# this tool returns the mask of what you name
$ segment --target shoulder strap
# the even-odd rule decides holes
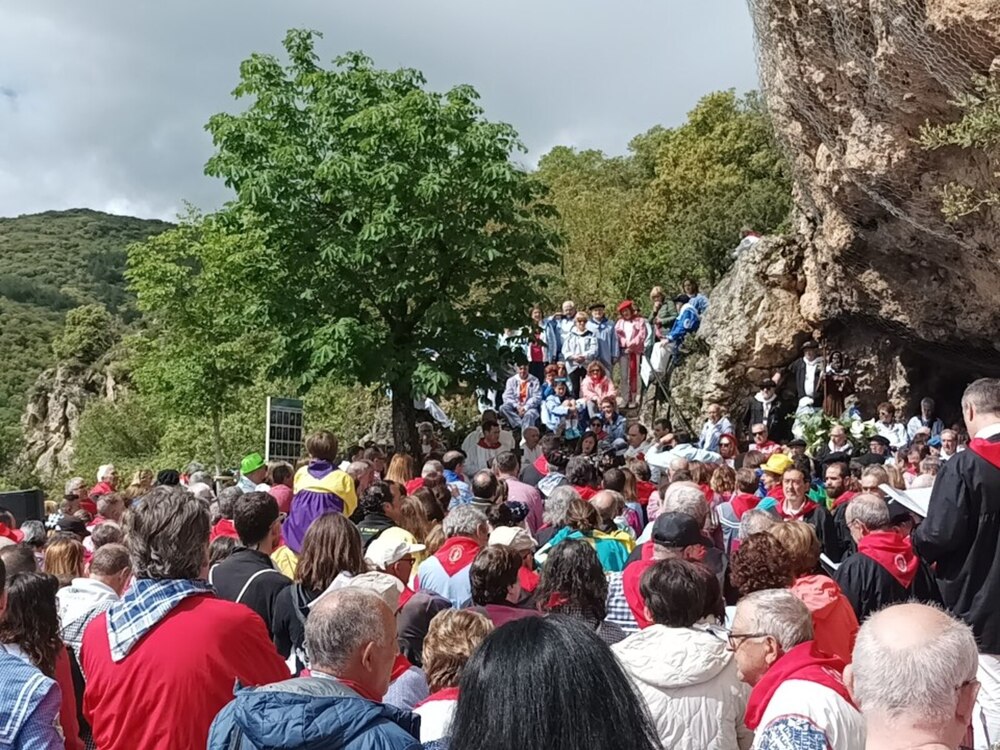
[[[292,583],[292,604],[295,615],[304,628],[306,619],[302,612],[302,608],[306,606],[307,604],[302,586],[298,583]]]
[[[256,572],[248,578],[235,600],[236,603],[241,603],[243,597],[254,580],[263,574],[270,573],[281,573],[271,568],[265,568]]]

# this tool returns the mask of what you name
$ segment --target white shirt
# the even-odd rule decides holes
[[[804,360],[805,369],[804,382],[804,391],[807,396],[814,397],[816,393],[816,370],[823,367],[823,361],[822,357],[818,357],[811,361]]]
[[[976,439],[988,439],[997,435],[1000,435],[1000,422],[996,422],[980,430],[974,437]]]
[[[897,450],[906,446],[909,442],[907,432],[905,426],[898,422],[887,425],[883,422],[879,420],[875,424],[877,432],[880,436],[885,437],[890,443],[891,450]]]

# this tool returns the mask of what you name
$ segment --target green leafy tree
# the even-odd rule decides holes
[[[72,309],[67,313],[62,332],[52,344],[56,357],[62,360],[72,360],[85,365],[92,364],[105,355],[118,339],[118,331],[115,319],[102,304],[91,304]]]
[[[647,150],[654,172],[634,229],[635,246],[657,250],[647,263],[655,269],[657,256],[662,259],[661,271],[680,265],[673,256],[680,255],[696,265],[690,270],[713,285],[733,262],[728,252],[739,242],[741,226],[749,225],[762,234],[781,231],[787,224],[792,205],[790,172],[786,160],[777,143],[770,120],[759,94],[754,92],[739,98],[733,90],[709,94],[700,101],[682,126],[669,130],[656,129],[632,145],[637,154]],[[631,257],[624,267],[632,266]]]
[[[236,97],[249,100],[241,114],[215,114],[207,125],[217,150],[206,166],[207,174],[223,178],[236,194],[225,215],[236,226],[261,232],[267,253],[255,283],[242,288],[277,333],[280,371],[308,385],[325,374],[335,374],[346,382],[379,383],[391,389],[394,439],[398,447],[416,448],[413,402],[414,392],[437,393],[496,355],[496,348],[481,332],[497,332],[523,317],[536,292],[538,280],[528,269],[554,260],[555,235],[543,223],[550,214],[538,182],[512,162],[512,154],[523,149],[510,125],[486,121],[473,88],[460,85],[443,94],[426,91],[424,76],[413,70],[381,71],[359,52],[339,57],[329,70],[318,65],[313,32],[293,30],[285,36],[286,66],[270,55],[255,54],[243,63]]]
[[[217,471],[224,463],[221,425],[225,413],[237,400],[243,387],[253,384],[269,360],[269,337],[254,325],[244,282],[253,282],[233,273],[233,269],[253,269],[262,254],[258,238],[251,232],[236,233],[223,229],[216,220],[190,215],[178,227],[129,248],[127,276],[148,327],[134,343],[136,352],[133,376],[142,393],[158,401],[165,413],[208,418],[211,424],[212,451]]]
[[[1000,146],[1000,78],[979,77],[974,82],[975,92],[961,97],[954,103],[964,112],[957,122],[941,125],[924,124],[920,132],[920,143],[924,148],[932,150],[951,146],[982,151],[992,158],[992,184],[975,186],[954,182],[942,186],[939,191],[945,217],[953,223],[964,217],[976,214],[985,209],[1000,207],[1000,169],[997,165],[996,155]]]

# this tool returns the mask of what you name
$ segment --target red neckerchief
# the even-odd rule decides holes
[[[399,597],[398,609],[402,609],[403,606],[414,596],[415,592],[413,589],[408,586],[404,586],[404,590]]]
[[[524,592],[529,594],[534,592],[538,585],[540,580],[540,574],[523,566],[518,571],[518,578],[521,588]]]
[[[533,465],[536,470],[543,476],[547,476],[549,470],[547,461],[544,456],[545,455],[540,455],[535,461]]]
[[[759,504],[760,500],[756,495],[749,493],[740,493],[733,496],[731,503],[732,510],[737,519],[741,519],[744,513],[749,510],[755,508]]]
[[[969,446],[970,450],[1000,470],[1000,441],[995,442],[985,439],[977,438],[970,441]]]
[[[783,502],[779,502],[776,507],[778,513],[784,520],[799,520],[818,507],[818,504],[810,500],[806,499],[798,511],[790,513],[785,512]]]
[[[765,496],[776,500],[779,506],[783,503],[785,497],[782,485],[778,484],[772,487],[766,494]]]
[[[402,653],[398,653],[392,667],[390,678],[390,682],[394,682],[413,666],[407,657]]]
[[[657,487],[654,483],[642,480],[637,480],[636,487],[637,500],[641,506],[646,507],[652,492],[656,491]]]
[[[834,499],[833,506],[835,509],[848,502],[858,495],[856,493],[849,491],[844,491],[841,495]]]
[[[448,576],[453,576],[471,563],[480,550],[480,544],[475,540],[461,535],[449,538],[434,555],[440,563]]]
[[[807,641],[791,649],[776,661],[753,688],[751,692],[745,714],[745,724],[748,729],[756,730],[773,695],[780,685],[789,680],[802,680],[816,683],[832,689],[850,705],[854,704],[842,678],[845,663],[838,658],[826,655],[817,649],[814,641]]]
[[[239,539],[233,520],[222,518],[212,528],[210,534],[210,542],[220,537],[227,537]]]
[[[904,538],[892,531],[878,531],[869,534],[862,538],[858,545],[858,552],[868,557],[879,564],[895,578],[905,589],[909,589],[919,568],[919,561],[912,549],[910,538]]]
[[[23,532],[10,528],[0,521],[0,537],[6,538],[16,543],[20,543],[24,537]]]
[[[575,489],[582,499],[586,501],[591,499],[597,494],[597,490],[591,487],[587,486],[578,486],[572,485],[573,489]]]
[[[710,501],[714,493],[709,484],[699,484],[699,488],[702,492],[706,500],[706,501]]]
[[[342,678],[337,678],[338,682],[357,693],[360,697],[376,703],[381,703],[383,696],[378,696],[354,681]]]
[[[416,704],[413,708],[418,708],[428,703],[438,701],[457,701],[459,696],[459,687],[450,687],[448,688],[444,688],[432,694],[422,701]]]
[[[553,610],[569,603],[569,597],[560,592],[552,592],[549,596],[545,603],[544,610]]]
[[[500,447],[502,443],[498,442],[494,445],[486,444],[485,437],[478,441],[477,445],[482,448],[490,450],[494,450]]]
[[[424,486],[424,477],[418,477],[411,480],[405,484],[405,488],[407,495],[411,495],[418,489]]]

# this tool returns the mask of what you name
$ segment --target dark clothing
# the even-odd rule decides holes
[[[889,456],[867,452],[851,460],[864,467],[872,465],[883,465],[888,460]]]
[[[207,745],[208,750],[287,750],[306,748],[337,750],[406,750],[419,748],[420,717],[408,711],[368,700],[334,678],[317,677],[295,678],[257,688],[238,689],[233,700],[218,715],[212,724]]]
[[[377,538],[385,531],[396,526],[395,522],[387,516],[381,513],[367,513],[357,525],[362,539],[364,549],[367,550],[369,544]]]
[[[306,590],[299,584],[295,583],[280,592],[275,601],[272,624],[273,640],[278,653],[286,659],[294,652],[300,655],[300,660],[304,666],[303,650],[305,622],[309,612],[308,605],[323,592]]]
[[[417,591],[407,601],[396,616],[397,630],[397,638],[400,650],[415,666],[422,666],[422,652],[424,640],[428,631],[430,622],[436,614],[443,610],[451,608],[450,601],[431,592]]]
[[[944,604],[951,612],[971,626],[982,653],[1000,654],[1000,562],[1000,465],[976,452],[976,443],[984,443],[983,452],[992,456],[1000,447],[1000,434],[981,441],[973,440],[969,449],[958,453],[943,463],[935,482],[930,500],[927,518],[912,534],[915,551],[926,561],[935,564],[935,571]]]
[[[807,365],[804,357],[794,361],[789,368],[790,373],[794,376],[795,381],[797,404],[801,403],[802,399],[807,397],[806,388],[806,373]],[[814,367],[813,378],[813,406],[818,405],[822,400],[822,380],[825,369],[825,365],[818,364]]]
[[[552,538],[562,530],[565,526],[543,526],[536,531],[535,538],[539,549],[549,542]]]
[[[755,398],[750,401],[746,425],[748,432],[754,424],[764,424],[771,439],[780,442],[790,435],[790,425],[788,424],[787,413],[780,401],[776,400],[772,403],[766,419],[764,415],[764,404]]]
[[[857,546],[852,536],[846,520],[846,512],[849,501],[841,504],[834,509],[833,514],[834,524],[837,536],[839,540],[842,551],[842,556],[846,558],[849,555],[857,554]]]
[[[270,557],[261,552],[247,548],[237,548],[229,558],[213,566],[209,574],[209,583],[213,585],[217,593],[221,598],[246,605],[260,616],[264,622],[271,637],[275,601],[282,590],[288,587],[291,581],[276,569]]]
[[[833,517],[826,508],[821,505],[817,505],[798,519],[814,527],[821,546],[821,551],[834,562],[838,562],[842,559],[844,550],[835,526]]]
[[[544,477],[531,463],[522,468],[519,478],[520,481],[537,488],[538,483]]]
[[[913,600],[931,603],[941,603],[941,598],[932,574],[926,564],[921,564],[909,587],[905,587],[881,564],[865,554],[858,553],[847,557],[833,576],[850,603],[860,624],[870,615],[887,606]]]

